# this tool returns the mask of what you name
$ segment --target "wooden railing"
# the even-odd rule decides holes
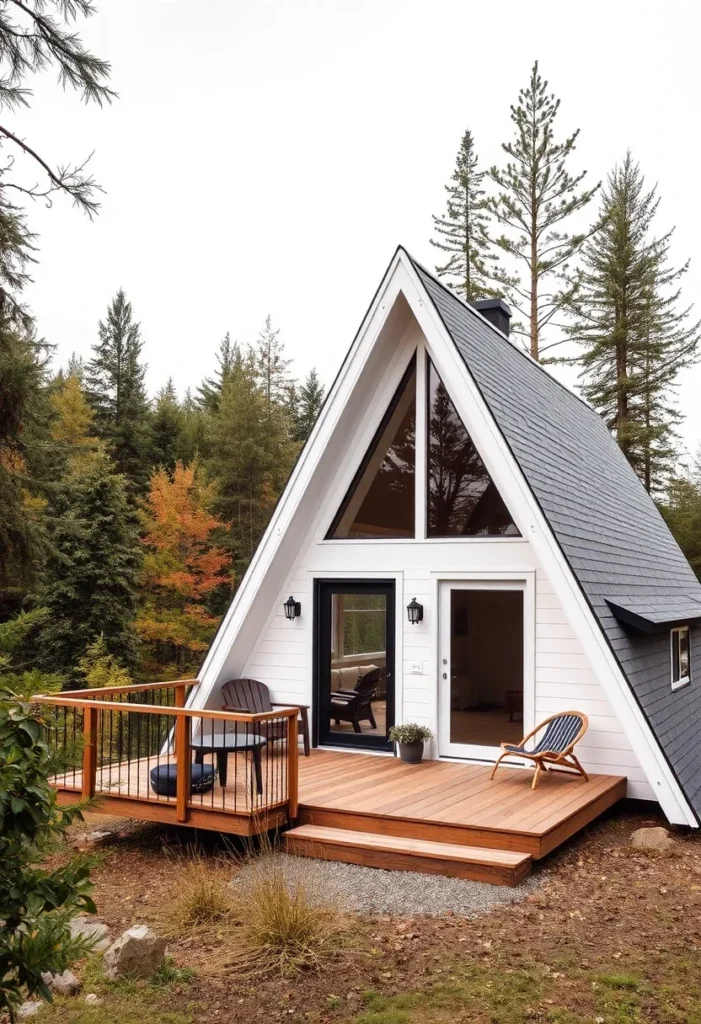
[[[192,809],[239,815],[260,815],[273,809],[285,809],[289,818],[295,818],[298,810],[298,745],[297,708],[280,707],[271,712],[254,714],[186,708],[187,696],[197,680],[190,680],[71,691],[33,697],[33,701],[46,707],[43,716],[46,735],[57,762],[52,785],[88,799],[98,796],[149,803],[174,804],[177,822],[187,822]],[[192,769],[194,763],[211,764],[217,774],[213,782],[211,769]]]

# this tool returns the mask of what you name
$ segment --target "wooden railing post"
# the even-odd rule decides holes
[[[96,785],[97,755],[98,709],[89,705],[83,705],[83,748],[82,771],[82,799],[92,799],[95,794]]]
[[[186,701],[186,688],[187,684],[179,684],[174,687],[174,696],[175,706],[180,708],[185,707]]]
[[[287,777],[288,799],[288,814],[290,819],[296,819],[298,815],[298,762],[299,758],[298,745],[298,727],[297,710],[294,714],[288,717],[288,764]]]
[[[176,816],[179,823],[188,821],[191,773],[190,725],[191,719],[185,715],[178,715],[176,719],[175,736],[175,751],[177,771],[176,790]]]

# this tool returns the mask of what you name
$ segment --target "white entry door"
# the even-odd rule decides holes
[[[519,743],[531,717],[523,711],[531,705],[524,652],[526,585],[520,582],[447,582],[440,583],[439,630],[439,755],[489,761],[495,761],[501,742]]]

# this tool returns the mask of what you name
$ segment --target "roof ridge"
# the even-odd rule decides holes
[[[414,258],[404,246],[400,245],[397,248],[402,250],[413,265],[424,273],[439,287],[448,295],[459,303],[474,316],[490,328],[515,351],[519,353],[542,372],[548,379],[560,387],[565,393],[579,401],[588,411],[601,420],[601,416],[588,401],[557,378],[523,348],[516,344],[476,309],[449,288],[427,269],[424,265]]]

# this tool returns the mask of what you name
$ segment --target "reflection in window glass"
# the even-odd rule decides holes
[[[427,532],[429,537],[503,535],[518,536],[518,531],[507,509],[433,365],[428,363],[428,473],[428,491]]]
[[[690,635],[688,626],[671,629],[672,687],[683,685],[690,681]]]
[[[333,538],[390,538],[415,537],[415,447],[416,379],[414,364],[400,386],[364,460],[361,470],[353,483],[329,534]]]

